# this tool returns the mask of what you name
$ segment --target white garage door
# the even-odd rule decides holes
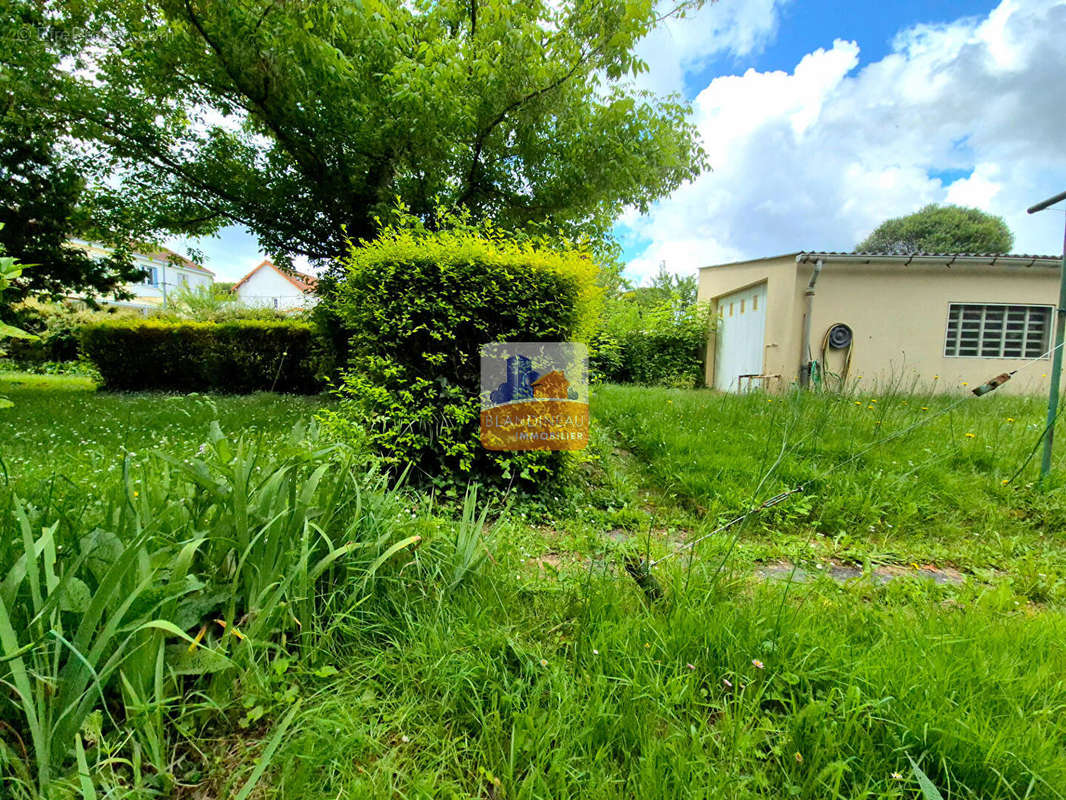
[[[715,375],[714,385],[717,389],[736,392],[741,388],[746,390],[752,382],[744,381],[742,387],[738,383],[738,375],[762,374],[764,366],[764,351],[767,286],[763,283],[718,299],[718,316],[716,332]],[[758,387],[761,382],[755,381],[753,386]]]

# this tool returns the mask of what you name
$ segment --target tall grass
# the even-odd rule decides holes
[[[381,621],[371,649],[359,631],[333,656],[350,666],[331,692],[309,701],[277,754],[268,780],[278,795],[317,798],[368,796],[643,798],[914,798],[921,789],[909,757],[946,798],[1060,798],[1066,775],[1063,669],[1066,665],[1066,619],[1058,612],[1032,617],[993,595],[964,601],[946,589],[911,583],[889,587],[822,584],[794,587],[785,599],[782,588],[719,575],[708,562],[696,561],[690,574],[676,564],[662,574],[667,602],[649,608],[632,582],[600,568],[559,580],[528,576],[515,553],[499,553],[480,578],[458,593],[441,587],[423,600],[409,599],[404,614]]]
[[[709,522],[723,520],[783,490],[804,484],[805,492],[751,521],[751,529],[768,533],[796,530],[844,541],[879,541],[887,559],[907,557],[900,543],[933,540],[970,551],[994,545],[998,537],[1017,534],[1033,539],[1040,533],[1058,531],[1066,521],[1062,502],[1066,456],[1061,449],[1056,458],[1056,477],[1046,487],[1034,488],[1035,465],[1030,465],[1018,480],[1006,486],[1043,432],[1043,404],[1039,399],[995,395],[971,399],[943,414],[959,396],[895,394],[876,396],[813,393],[722,395],[710,392],[599,386],[593,400],[594,419],[630,451],[649,482]],[[994,564],[997,557],[990,549],[983,561]]]
[[[349,605],[371,589],[369,582],[420,537],[400,535],[402,501],[381,476],[345,447],[317,442],[316,431],[296,427],[289,442],[271,455],[242,438],[230,440],[214,422],[198,457],[184,460],[160,454],[125,461],[122,482],[108,494],[104,512],[90,516],[66,505],[32,506],[8,491],[0,512],[0,680],[7,689],[0,698],[0,757],[8,767],[1,779],[11,796],[48,796],[55,781],[70,780],[77,736],[91,714],[99,717],[100,737],[131,736],[165,787],[177,718],[190,709],[182,702],[192,689],[207,697],[228,694],[236,674],[287,647],[313,651],[329,623],[319,615],[339,596]]]

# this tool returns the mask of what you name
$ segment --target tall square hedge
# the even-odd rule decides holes
[[[479,350],[484,343],[507,341],[588,341],[597,323],[601,296],[596,281],[598,268],[588,253],[541,242],[518,241],[495,231],[462,229],[434,232],[388,229],[376,240],[352,248],[331,303],[350,334],[349,358],[340,390],[341,406],[333,415],[335,423],[354,422],[386,461],[401,468],[412,468],[414,478],[446,483],[475,476],[485,480],[535,479],[554,471],[564,457],[553,453],[494,453],[482,449],[479,441],[480,387]]]

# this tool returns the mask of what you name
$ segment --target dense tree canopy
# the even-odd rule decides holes
[[[943,206],[931,204],[912,214],[883,222],[862,242],[855,247],[859,251],[893,254],[906,254],[918,252],[944,253],[955,252],[978,253],[1007,253],[1013,245],[1013,235],[1002,218],[988,214],[977,209],[953,205]]]
[[[245,225],[271,253],[329,259],[344,252],[346,237],[370,237],[398,197],[431,224],[436,207],[462,207],[510,228],[539,224],[572,234],[604,235],[624,205],[643,208],[701,170],[704,159],[684,103],[639,93],[626,81],[644,68],[632,48],[659,20],[653,0],[363,0],[117,0],[108,4],[75,0],[48,9],[33,0],[10,3],[3,26],[35,41],[30,56],[18,49],[0,54],[2,66],[21,75],[18,99],[80,144],[98,179],[99,203],[123,219],[199,232],[232,223]]]
[[[14,301],[31,294],[57,299],[75,293],[90,299],[99,295],[122,295],[124,282],[140,280],[144,273],[132,263],[128,242],[119,243],[109,257],[92,257],[84,250],[69,245],[71,237],[110,238],[96,229],[86,205],[84,180],[75,165],[59,160],[50,144],[35,137],[32,131],[9,126],[0,132],[0,251],[34,266],[12,284],[7,298]]]

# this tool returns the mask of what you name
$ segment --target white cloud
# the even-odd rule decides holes
[[[637,53],[651,68],[641,76],[637,84],[658,94],[683,91],[685,73],[697,71],[712,58],[722,55],[745,56],[760,51],[776,34],[778,19],[778,8],[790,0],[717,0],[682,18],[669,18],[638,44]],[[665,12],[673,3],[660,3],[660,13]]]
[[[972,205],[1004,216],[1016,235],[1015,251],[1057,253],[1061,245],[1063,214],[1025,215],[1025,207],[1066,188],[1066,152],[1062,148],[1062,77],[1066,72],[1066,51],[1058,46],[1059,32],[1066,29],[1066,3],[1047,0],[1006,0],[985,18],[966,18],[947,25],[921,25],[900,32],[886,58],[858,69],[859,45],[837,40],[830,49],[807,54],[792,72],[755,72],[716,78],[696,98],[693,111],[714,169],[658,204],[648,216],[626,218],[631,234],[652,242],[629,266],[630,277],[646,278],[664,258],[672,271],[687,272],[706,264],[807,249],[850,249],[883,219],[908,213],[931,201]],[[931,172],[972,168],[972,175],[946,185]]]

